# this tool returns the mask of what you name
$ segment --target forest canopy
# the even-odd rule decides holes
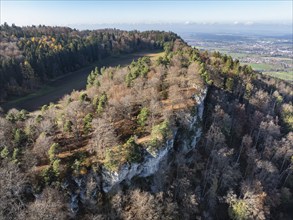
[[[109,29],[90,31],[80,31],[66,27],[36,26],[19,27],[14,25],[10,26],[5,23],[0,28],[0,102],[5,100],[10,96],[16,96],[21,94],[30,92],[37,88],[50,79],[53,79],[63,74],[79,69],[92,63],[95,61],[99,61],[109,56],[115,56],[125,53],[130,53],[146,49],[157,49],[162,48],[165,42],[174,40],[179,37],[175,33],[171,33],[156,31],[144,31],[146,32],[132,31],[129,32],[116,29]]]
[[[0,218],[7,219],[235,219],[292,219],[293,191],[293,107],[293,88],[291,84],[281,80],[264,76],[226,55],[216,52],[211,53],[190,47],[181,39],[172,33],[158,32],[126,32],[114,30],[103,30],[102,33],[112,32],[123,38],[137,35],[149,39],[155,38],[164,49],[163,55],[154,59],[143,57],[125,67],[95,68],[89,73],[87,88],[64,96],[58,103],[51,103],[34,112],[13,109],[0,116]],[[119,172],[143,163],[147,157],[155,157],[156,153],[165,150],[168,143],[172,143],[173,148],[169,149],[167,157],[156,172],[149,176],[138,176],[122,181],[109,191],[105,190],[106,174],[116,177]],[[30,36],[29,41],[42,40],[42,31],[55,30],[54,40],[60,30],[79,39],[101,31],[90,31],[79,32],[68,28],[27,27],[34,35],[25,35],[21,28],[3,26],[21,36]],[[202,118],[200,114],[199,105],[202,105]]]

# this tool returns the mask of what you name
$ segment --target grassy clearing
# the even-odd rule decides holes
[[[14,100],[9,101],[9,104],[16,104],[21,102],[25,102],[25,101],[36,97],[41,96],[48,93],[52,92],[54,89],[53,87],[46,85],[44,86],[40,89],[39,89],[34,92],[27,95],[23,97],[12,99]]]
[[[202,50],[207,50],[211,52],[216,51],[220,52],[221,53],[226,54],[234,58],[235,59],[245,58],[246,57],[251,56],[251,54],[243,53],[232,52],[228,50],[221,48],[216,48],[204,47],[196,46],[195,48]],[[252,56],[256,56],[258,55],[254,55]]]
[[[275,77],[288,81],[293,82],[293,71],[288,71],[290,72],[263,72],[263,74],[264,74]]]
[[[151,58],[153,60],[157,59],[159,57],[164,55],[166,53],[164,52],[160,52],[156,53],[148,53],[147,56]]]
[[[65,95],[71,93],[73,89],[78,90],[84,89],[86,85],[87,77],[91,70],[96,66],[100,67],[105,66],[107,67],[120,65],[123,66],[127,65],[133,61],[131,60],[136,60],[141,57],[146,56],[150,57],[151,59],[155,59],[160,56],[161,56],[165,53],[160,50],[155,51],[146,51],[129,54],[124,54],[114,57],[105,58],[105,59],[99,62],[95,62],[88,66],[76,71],[62,75],[52,80],[46,85],[32,93],[29,94],[22,97],[16,97],[0,106],[7,110],[13,108],[21,109],[25,109],[29,111],[33,111],[38,109],[43,105],[51,102],[55,102],[61,98]]]
[[[275,68],[275,66],[271,64],[261,63],[244,63],[242,64],[250,65],[254,70],[259,71],[267,71],[274,70]]]
[[[250,54],[241,53],[237,53],[229,52],[227,50],[227,54],[234,58],[238,59],[243,58],[250,56]]]

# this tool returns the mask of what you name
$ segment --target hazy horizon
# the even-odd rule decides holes
[[[117,26],[123,24],[134,25],[150,25],[159,24],[163,25],[174,24],[181,24],[188,25],[195,24],[200,25],[204,24],[215,25],[240,25],[249,26],[261,24],[268,25],[292,25],[293,16],[292,9],[293,5],[292,1],[279,1],[275,0],[263,1],[168,1],[13,1],[1,0],[1,25],[5,22],[9,24],[13,23],[19,26],[34,25],[43,24],[41,25],[80,27],[100,25]]]
[[[259,23],[246,25],[248,24],[216,24],[206,23],[201,24],[195,23],[190,24],[180,23],[138,23],[134,24],[126,23],[106,23],[104,24],[81,24],[59,25],[47,25],[50,26],[63,26],[68,27],[79,30],[91,30],[113,28],[128,31],[136,30],[141,31],[151,30],[168,31],[174,32],[180,35],[184,34],[193,33],[223,34],[244,35],[274,36],[293,35],[293,30],[292,25],[282,24],[263,24]],[[35,23],[34,26],[45,25]],[[17,26],[22,26],[17,24],[13,24]],[[29,25],[22,25],[25,26],[31,26]]]

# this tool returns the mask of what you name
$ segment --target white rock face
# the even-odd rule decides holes
[[[201,91],[199,95],[195,96],[195,99],[197,103],[198,115],[198,116],[201,120],[203,116],[204,106],[204,101],[206,97],[208,89],[207,86],[205,89]]]
[[[107,192],[115,185],[119,183],[124,180],[130,180],[135,176],[147,177],[153,174],[158,170],[160,162],[165,158],[171,148],[173,148],[174,140],[174,138],[173,138],[167,141],[166,140],[165,146],[154,156],[153,157],[150,153],[146,155],[144,160],[142,163],[138,164],[136,163],[124,165],[119,171],[120,172],[111,172],[107,170],[103,170],[103,189],[106,193]],[[174,137],[176,136],[176,131],[173,136]]]
[[[125,180],[131,180],[135,176],[147,177],[155,173],[159,168],[160,163],[165,159],[166,159],[168,154],[173,147],[175,138],[178,130],[174,130],[173,133],[172,138],[166,141],[166,142],[158,152],[155,156],[150,153],[147,154],[143,162],[138,164],[137,163],[129,164],[124,165],[118,172],[111,172],[105,169],[103,171],[103,190],[106,192],[110,191],[112,187],[121,182]],[[203,115],[204,107],[204,102],[207,92],[207,88],[206,88],[200,92],[200,94],[194,97],[197,103],[196,107],[196,115],[191,119],[189,127],[190,131],[194,130],[194,135],[192,138],[191,144],[184,144],[183,151],[189,151],[195,147],[201,135],[202,131],[201,126],[198,125],[202,119]]]
[[[201,137],[202,131],[202,127],[199,125],[202,120],[204,109],[204,103],[207,93],[208,89],[207,87],[203,90],[202,90],[200,94],[194,97],[197,103],[196,110],[197,108],[197,113],[195,117],[193,117],[193,120],[190,126],[190,130],[194,129],[196,130],[192,139],[191,145],[186,147],[190,149],[190,150],[195,148],[196,144],[197,144],[200,137]]]

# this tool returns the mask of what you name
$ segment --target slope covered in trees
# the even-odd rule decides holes
[[[135,31],[129,32],[113,29],[109,29],[93,31],[80,31],[65,27],[36,26],[20,27],[14,25],[10,26],[5,24],[1,25],[0,34],[1,41],[0,46],[0,102],[5,100],[10,96],[22,95],[31,91],[39,87],[42,83],[66,73],[79,69],[95,61],[99,61],[109,56],[117,56],[123,53],[130,53],[146,49],[157,49],[163,47],[163,43],[179,37],[176,34],[156,31],[151,31],[141,32]]]
[[[0,118],[1,181],[0,206],[0,217],[6,219],[291,219],[293,214],[291,209],[293,188],[292,166],[293,160],[293,128],[292,85],[280,80],[263,76],[247,66],[240,66],[239,62],[226,55],[204,52],[191,48],[180,39],[175,39],[165,44],[165,54],[157,59],[142,58],[126,67],[94,69],[89,75],[87,89],[83,91],[77,91],[64,97],[59,103],[43,106],[41,110],[31,113],[23,111],[11,110]],[[105,181],[102,177],[105,171],[118,172],[127,164],[141,163],[149,152],[156,152],[163,148],[165,142],[172,139],[175,147],[169,151],[168,158],[153,175],[146,177],[137,176],[128,181],[124,181],[109,192],[105,191],[103,185]],[[204,104],[203,119],[198,126],[203,129],[196,146],[186,153],[182,149],[190,138],[189,128],[193,117],[198,114],[195,110],[197,103],[196,96],[207,87],[207,94]]]

